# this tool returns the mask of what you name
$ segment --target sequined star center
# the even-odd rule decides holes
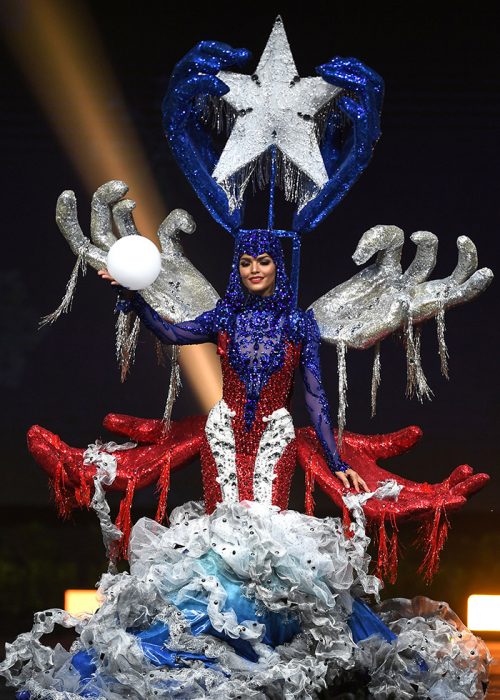
[[[278,16],[254,75],[250,76],[226,71],[219,72],[218,76],[229,88],[229,92],[222,98],[235,109],[237,115],[232,131],[213,173],[217,182],[224,186],[231,177],[254,161],[270,147],[274,145],[319,189],[327,183],[328,176],[320,151],[315,128],[314,115],[328,102],[340,92],[341,88],[329,84],[320,77],[299,78],[281,18]]]

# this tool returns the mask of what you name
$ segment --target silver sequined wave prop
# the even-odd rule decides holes
[[[345,421],[347,379],[346,374],[345,349],[365,349],[375,345],[375,354],[372,383],[372,415],[376,409],[376,396],[381,376],[380,341],[393,333],[402,331],[407,357],[407,394],[417,396],[420,400],[431,395],[420,360],[420,323],[436,317],[442,374],[448,377],[447,350],[444,338],[444,315],[446,310],[474,299],[490,285],[494,273],[488,268],[477,269],[477,251],[471,239],[462,235],[457,239],[458,261],[452,273],[443,279],[429,280],[436,261],[438,239],[432,232],[422,231],[411,234],[411,241],[417,245],[414,259],[404,272],[401,265],[401,255],[404,242],[404,232],[396,226],[378,225],[363,233],[353,256],[356,265],[362,265],[376,255],[374,262],[331,290],[311,305],[320,328],[322,339],[337,346],[339,361],[339,435],[341,436]]]
[[[155,282],[141,293],[145,300],[162,316],[176,322],[187,320],[214,307],[219,297],[213,287],[185,256],[178,238],[179,232],[193,233],[196,227],[193,218],[182,209],[174,209],[159,226],[158,235],[161,246],[162,268],[159,276]],[[74,253],[96,270],[105,269],[107,252],[117,239],[113,229],[113,222],[120,237],[139,234],[131,214],[136,204],[131,200],[122,198],[129,189],[125,183],[115,180],[103,184],[95,193],[92,200],[91,242],[85,237],[78,222],[76,200],[74,193],[70,191],[63,192],[58,199],[56,211],[56,223]]]
[[[77,260],[66,289],[62,302],[56,311],[42,319],[42,324],[54,322],[61,314],[69,310],[74,292],[80,267],[85,271],[87,264],[97,270],[105,269],[107,253],[117,239],[113,227],[113,222],[120,237],[130,235],[139,235],[132,214],[135,204],[132,200],[122,199],[128,189],[126,183],[116,180],[104,184],[95,193],[92,200],[90,241],[83,233],[78,221],[76,199],[73,192],[65,191],[59,197],[56,210],[56,222]],[[179,232],[193,233],[196,227],[193,218],[184,210],[175,209],[165,219],[157,232],[161,247],[162,270],[156,281],[141,293],[144,298],[162,317],[175,322],[188,320],[214,307],[219,297],[214,289],[205,278],[184,255],[179,239]],[[133,361],[139,330],[139,322],[131,313],[128,318],[120,312],[117,319],[116,332],[116,350],[121,369],[121,375],[124,380]],[[172,371],[165,413],[165,424],[169,424],[171,407],[181,385],[176,352],[172,358]]]

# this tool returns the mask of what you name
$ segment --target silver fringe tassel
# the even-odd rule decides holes
[[[170,358],[171,354],[171,348],[163,344],[159,339],[155,339],[155,350],[156,354],[157,364],[162,367],[167,367],[167,357]]]
[[[265,188],[269,182],[271,169],[271,157],[269,151],[268,151],[251,161],[230,178],[220,183],[227,195],[231,212],[240,206],[247,187],[251,183],[254,192]],[[278,150],[276,156],[277,185],[283,191],[286,201],[297,203],[299,212],[317,192],[315,185],[296,167],[294,163]]]
[[[433,396],[433,393],[429,386],[422,367],[421,358],[421,328],[417,327],[415,330],[415,357],[416,361],[415,365],[416,369],[416,383],[417,397],[421,402],[425,398],[431,400]]]
[[[347,401],[347,381],[346,358],[346,345],[344,341],[338,341],[337,346],[338,374],[338,392],[339,396],[338,411],[338,436],[337,440],[339,449],[341,448],[344,428],[345,429]]]
[[[374,352],[373,367],[372,371],[371,394],[371,417],[373,418],[376,414],[377,393],[381,382],[381,370],[380,347],[380,341],[375,346]]]
[[[121,538],[122,534],[121,530],[113,523],[110,517],[110,508],[106,498],[105,491],[101,483],[103,479],[98,470],[98,474],[94,480],[94,494],[90,506],[96,514],[98,518],[107,559],[108,559],[108,573],[114,574],[117,573],[116,559],[113,555],[113,545]],[[103,483],[107,483],[105,479]]]
[[[220,97],[214,96],[208,96],[206,97],[200,97],[196,98],[196,106],[201,112],[201,121],[207,126],[215,130],[217,134],[223,134],[229,137],[237,117],[237,113],[235,109]]]
[[[445,310],[444,305],[441,305],[438,313],[436,317],[437,329],[437,333],[441,372],[446,377],[444,378],[449,379],[448,359],[449,355],[445,339]]]
[[[124,382],[134,361],[140,327],[140,320],[138,316],[132,312],[125,314],[119,311],[116,323],[116,355],[121,371],[121,381]]]
[[[80,269],[82,270],[82,275],[85,275],[87,267],[85,255],[86,250],[81,250],[78,255],[73,270],[67,283],[65,293],[59,306],[55,311],[43,317],[42,318],[39,323],[39,328],[55,322],[63,313],[67,313],[71,308],[71,307]]]
[[[427,382],[421,363],[421,335],[420,328],[416,328],[414,332],[412,315],[408,315],[407,322],[405,326],[405,333],[407,364],[407,380],[406,393],[407,397],[412,397],[415,395],[421,403],[425,397],[431,400],[433,393]]]
[[[172,346],[171,363],[171,370],[169,388],[163,417],[164,427],[164,433],[169,430],[171,422],[171,417],[173,406],[182,386],[179,363],[179,346]]]
[[[407,373],[406,396],[411,398],[415,392],[416,375],[415,364],[415,348],[413,334],[413,318],[408,314],[404,330],[404,336],[407,365]]]

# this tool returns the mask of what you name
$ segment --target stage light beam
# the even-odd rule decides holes
[[[90,193],[104,182],[113,179],[123,179],[130,187],[129,195],[138,202],[134,217],[139,231],[160,246],[156,232],[167,212],[131,120],[124,100],[91,17],[82,3],[75,0],[70,3],[60,0],[3,0],[0,16],[5,38],[51,123]],[[220,365],[213,345],[206,344],[181,348],[180,363],[203,409],[207,411],[220,399],[222,392]]]

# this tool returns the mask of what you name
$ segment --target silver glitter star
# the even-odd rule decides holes
[[[213,173],[214,180],[226,188],[231,177],[254,161],[271,146],[276,146],[288,160],[319,189],[327,183],[328,176],[320,151],[316,134],[314,116],[322,107],[340,92],[341,88],[329,84],[320,77],[299,78],[281,18],[277,17],[273,28],[256,70],[252,76],[224,71],[219,72],[218,76],[231,90],[222,98],[235,109],[237,116],[232,131]]]

